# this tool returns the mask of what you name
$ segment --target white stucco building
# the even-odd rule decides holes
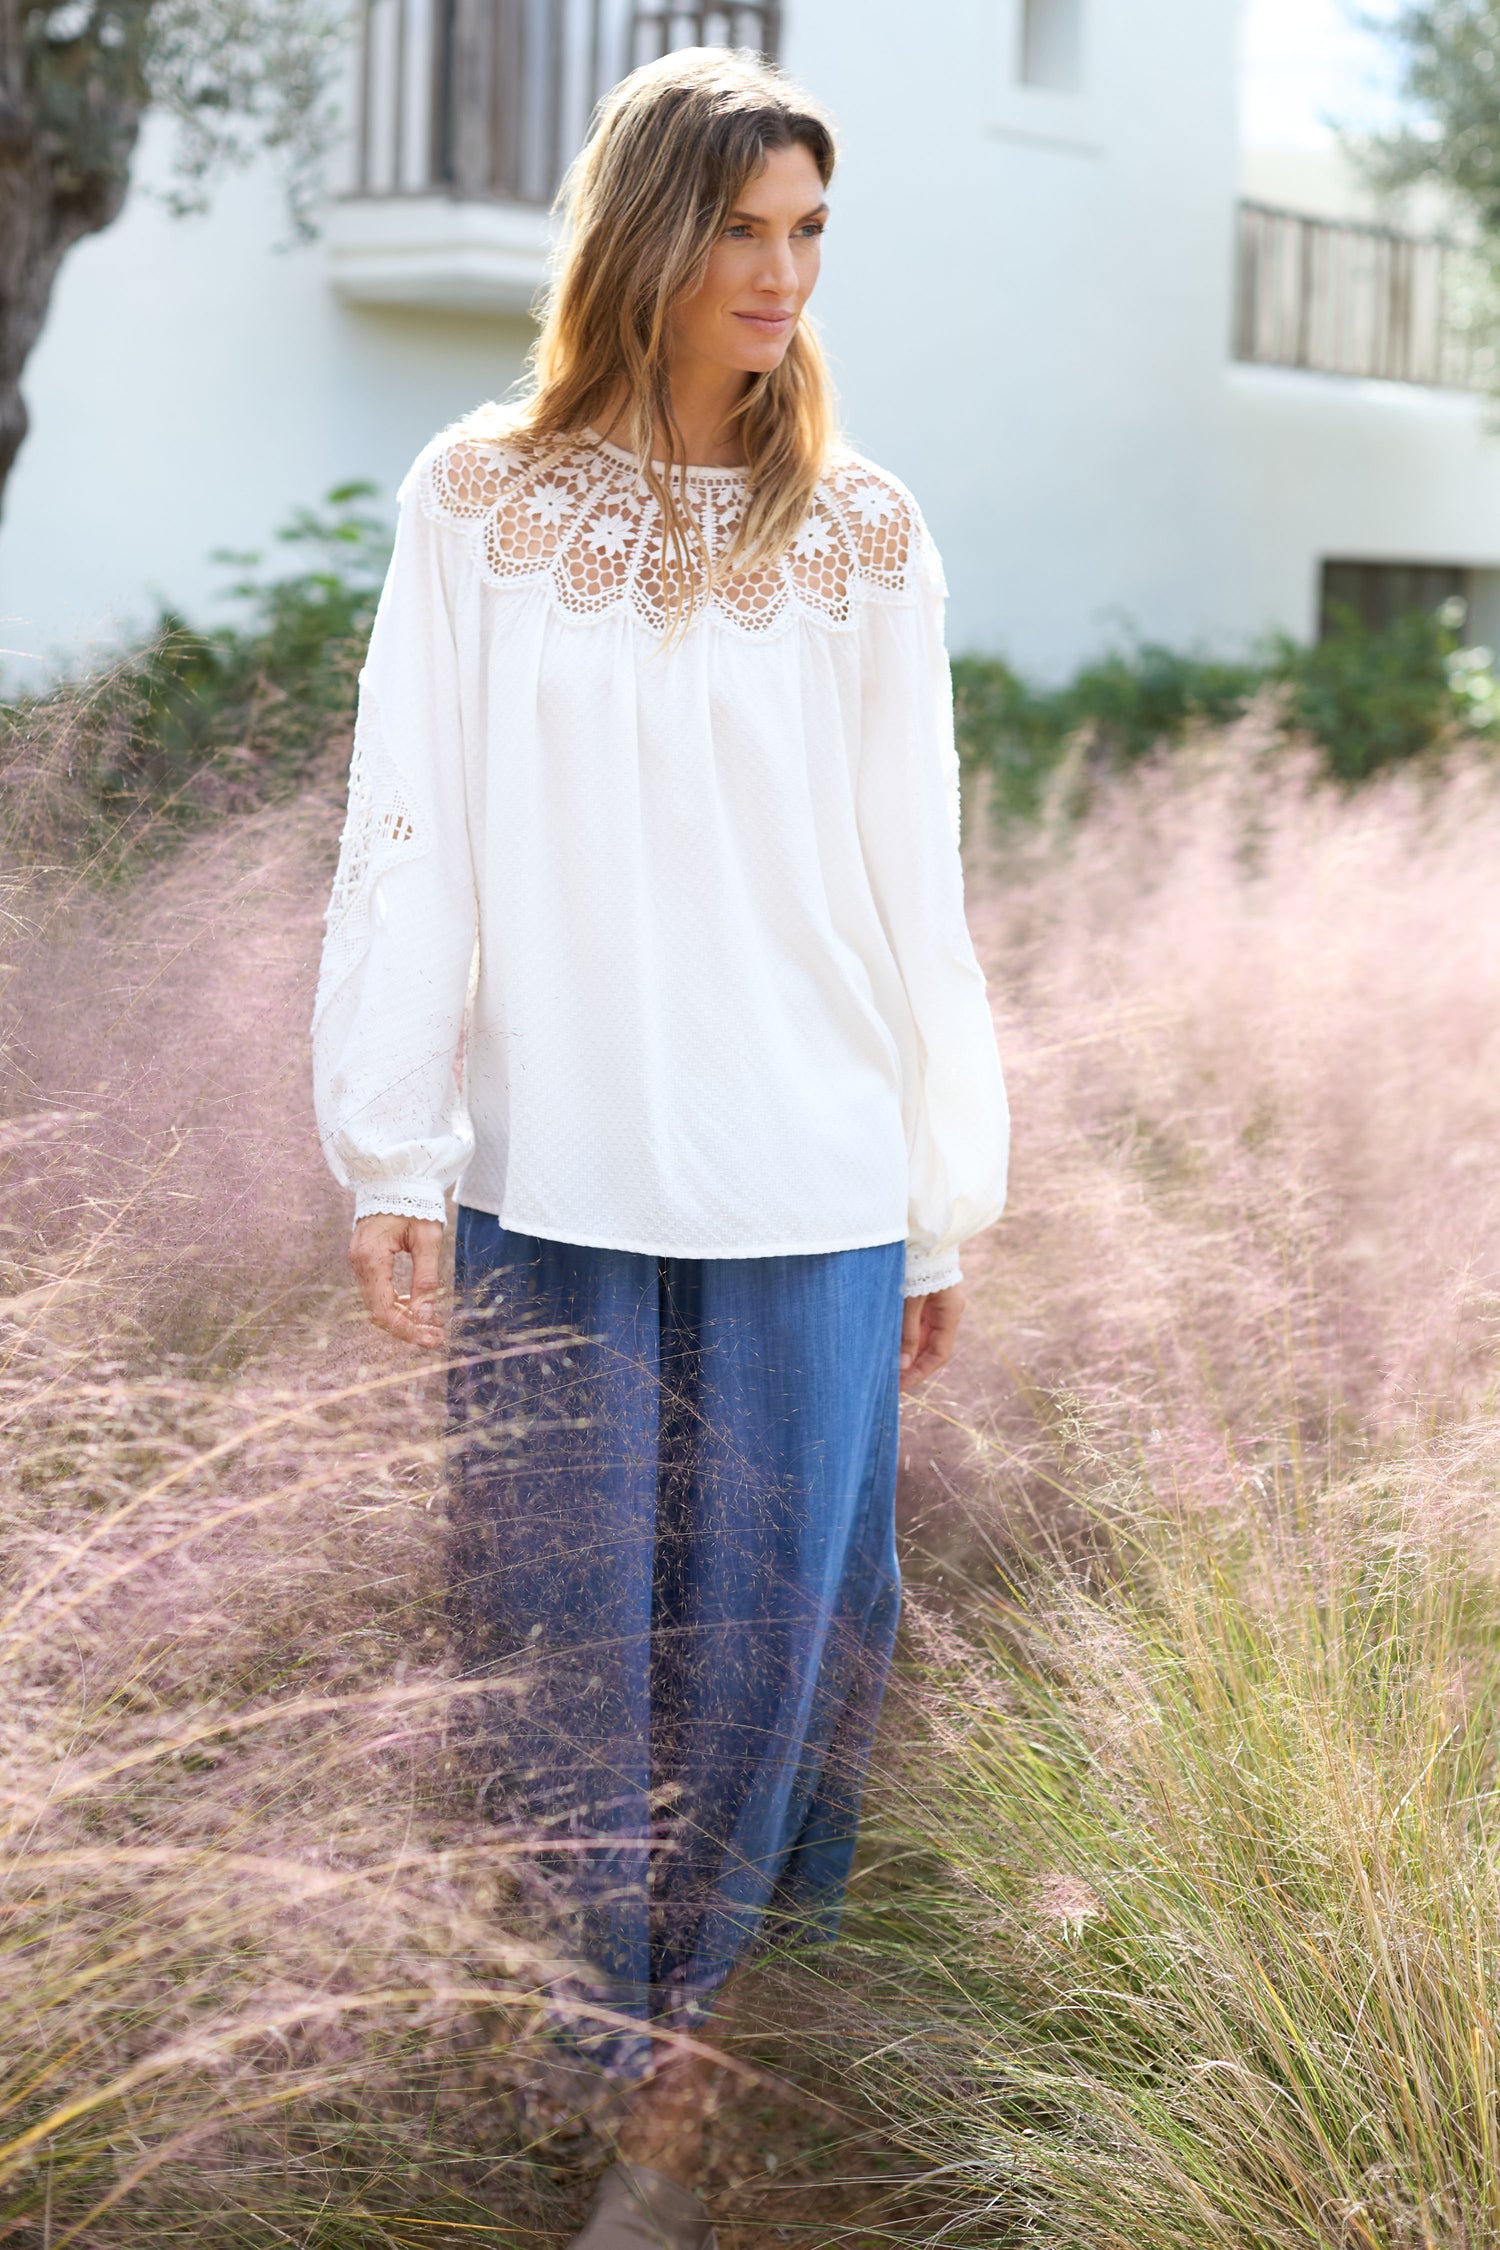
[[[1444,321],[1441,255],[1372,232],[1370,211],[1330,158],[1238,145],[1236,0],[933,0],[784,0],[783,7],[675,8],[617,0],[361,0],[365,50],[352,55],[346,180],[363,192],[331,196],[321,240],[287,252],[277,185],[261,171],[229,179],[205,219],[175,221],[140,191],[117,226],[71,254],[26,384],[33,420],[0,523],[0,608],[11,676],[149,616],[158,598],[204,616],[223,577],[210,550],[266,546],[277,523],[342,480],[368,475],[389,492],[430,431],[520,374],[548,235],[545,192],[579,136],[590,90],[658,39],[766,38],[839,115],[845,143],[819,307],[854,440],[915,487],[948,561],[954,648],[995,650],[1042,678],[1132,636],[1230,653],[1274,627],[1314,634],[1326,581],[1372,606],[1460,585],[1500,639],[1500,438]],[[1307,224],[1244,213],[1244,199],[1306,214]],[[147,135],[141,179],[165,168],[161,138]]]

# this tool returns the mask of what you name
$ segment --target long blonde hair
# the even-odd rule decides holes
[[[675,52],[630,74],[601,103],[590,139],[568,175],[559,198],[568,219],[567,243],[547,296],[530,394],[506,416],[506,441],[539,456],[606,420],[624,390],[641,474],[660,506],[669,608],[681,614],[697,587],[783,553],[806,515],[834,434],[834,401],[826,359],[804,315],[779,366],[751,380],[737,410],[750,490],[744,519],[716,571],[685,493],[685,447],[673,412],[669,373],[672,308],[701,284],[711,251],[738,199],[771,150],[800,145],[809,151],[825,186],[835,169],[836,143],[832,123],[783,72],[742,50],[699,48]],[[655,464],[663,432],[665,474]]]

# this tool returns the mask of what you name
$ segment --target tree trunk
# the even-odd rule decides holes
[[[57,37],[48,26],[83,13],[78,7],[42,9],[25,0],[0,0],[0,500],[27,428],[27,412],[20,386],[24,365],[44,323],[54,282],[64,255],[78,240],[111,224],[122,206],[146,95],[141,58],[146,16],[145,0],[94,0],[77,36]]]

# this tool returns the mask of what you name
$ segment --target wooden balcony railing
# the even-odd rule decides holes
[[[1411,236],[1384,227],[1311,217],[1255,203],[1243,203],[1239,210],[1235,356],[1242,361],[1338,375],[1460,389],[1485,389],[1489,379],[1489,350],[1465,316],[1465,251],[1443,239]]]
[[[672,5],[669,0],[361,0],[352,194],[362,198],[432,194],[542,206],[551,203],[567,165],[582,144],[596,99],[629,70],[678,47],[702,44],[748,47],[774,58],[779,46],[781,9],[776,0],[727,0],[717,5]]]

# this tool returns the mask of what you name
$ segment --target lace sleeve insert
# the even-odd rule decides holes
[[[315,1030],[333,996],[359,968],[368,950],[376,886],[389,869],[422,857],[424,846],[407,792],[384,741],[378,704],[367,677],[362,677],[348,788],[348,803],[333,887],[325,919],[326,934],[314,1012]]]

